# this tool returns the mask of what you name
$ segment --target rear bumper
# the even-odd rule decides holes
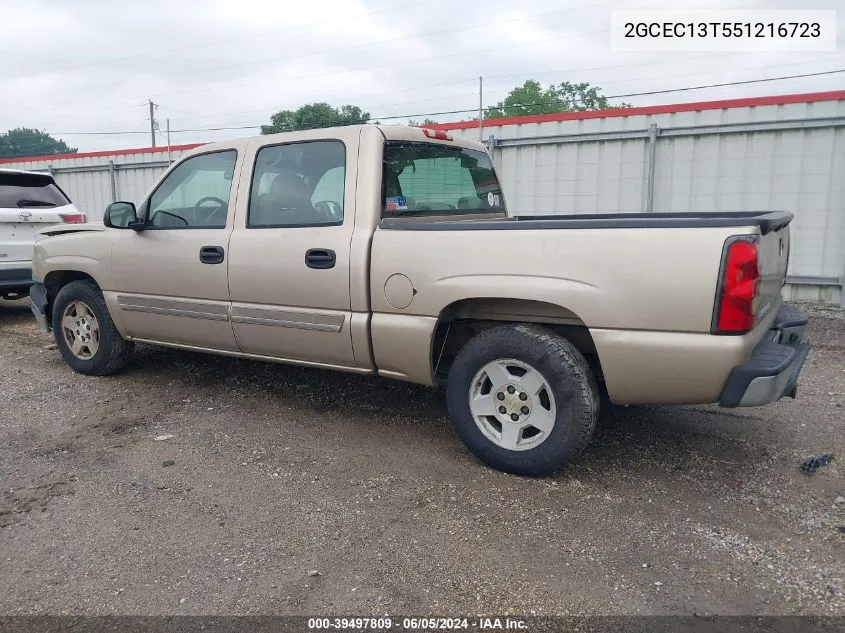
[[[50,322],[47,316],[48,303],[48,299],[46,287],[40,283],[35,283],[30,290],[30,308],[40,328],[45,332],[50,332]]]
[[[33,284],[32,273],[31,267],[22,267],[10,268],[0,267],[0,290],[12,288],[27,288]]]
[[[797,382],[811,346],[803,340],[808,318],[799,310],[784,304],[780,308],[772,325],[764,338],[754,349],[748,361],[733,369],[720,395],[719,405],[728,408],[766,405],[785,397],[795,398],[797,393]]]

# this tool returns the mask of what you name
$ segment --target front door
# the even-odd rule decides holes
[[[347,161],[347,146],[340,140],[327,139],[257,147],[250,191],[230,242],[229,286],[232,303],[232,324],[237,342],[242,352],[272,358],[304,361],[343,367],[355,367],[352,349],[350,293],[350,246],[354,216],[355,154]]]
[[[140,215],[148,218],[148,227],[142,231],[124,230],[114,231],[112,267],[115,291],[107,292],[110,305],[117,310],[121,321],[129,336],[135,339],[222,351],[237,351],[229,317],[229,298],[227,272],[229,239],[232,231],[236,192],[231,185],[240,167],[239,153],[232,149],[191,156],[174,168],[159,185],[139,211]]]

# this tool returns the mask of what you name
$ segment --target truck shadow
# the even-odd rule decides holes
[[[7,318],[22,317],[31,317],[31,313],[29,309],[29,299],[27,298],[16,300],[10,300],[0,299],[0,324]]]
[[[751,469],[756,460],[766,456],[766,451],[748,441],[749,430],[753,434],[755,425],[760,423],[753,414],[740,414],[710,406],[652,406],[624,407],[611,405],[604,410],[592,442],[581,457],[581,464],[593,466],[606,462],[617,465],[650,465],[666,471],[677,473],[699,469],[706,464],[722,464],[721,468],[746,465]],[[761,424],[758,432],[767,432]]]
[[[2,335],[2,331],[7,328],[18,328],[29,323],[35,324],[35,321],[29,308],[28,299],[24,299],[12,301],[0,299],[0,335]]]
[[[460,441],[449,424],[444,391],[382,378],[143,346],[139,346],[127,375],[154,377],[166,381],[187,395],[199,391],[237,400],[257,400],[279,410],[292,406],[336,419],[336,425],[401,428],[410,445],[426,446]],[[748,434],[767,433],[765,426],[753,413],[737,413],[712,407],[623,407],[610,405],[603,411],[593,440],[578,461],[576,468],[610,473],[615,470],[649,466],[676,473],[693,472],[705,465],[727,469],[748,468],[765,453],[757,443],[748,441]]]
[[[139,345],[134,353],[132,364],[123,375],[130,376],[146,375],[162,377],[163,372],[172,373],[172,384],[184,383],[185,390],[198,387],[214,390],[224,389],[240,397],[253,397],[290,404],[290,400],[317,413],[342,412],[351,416],[371,413],[375,410],[391,413],[411,412],[415,418],[442,419],[447,415],[445,400],[441,391],[380,377],[220,356]]]

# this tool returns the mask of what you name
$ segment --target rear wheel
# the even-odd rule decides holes
[[[447,403],[452,421],[461,439],[475,456],[491,467],[514,474],[534,476],[548,475],[570,463],[579,456],[592,438],[600,406],[600,393],[586,359],[568,340],[544,328],[533,325],[497,326],[481,333],[462,348],[451,367],[447,383]]]
[[[134,345],[120,336],[108,312],[102,293],[93,282],[81,280],[69,283],[60,290],[53,303],[52,322],[54,337],[58,348],[65,361],[75,370],[81,373],[92,375],[105,375],[117,372],[127,364]]]

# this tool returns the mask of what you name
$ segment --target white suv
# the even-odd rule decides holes
[[[42,227],[64,223],[85,223],[87,219],[85,214],[79,212],[50,174],[0,168],[0,299],[16,299],[28,295],[32,280],[32,260],[35,242],[38,238],[38,232]]]

